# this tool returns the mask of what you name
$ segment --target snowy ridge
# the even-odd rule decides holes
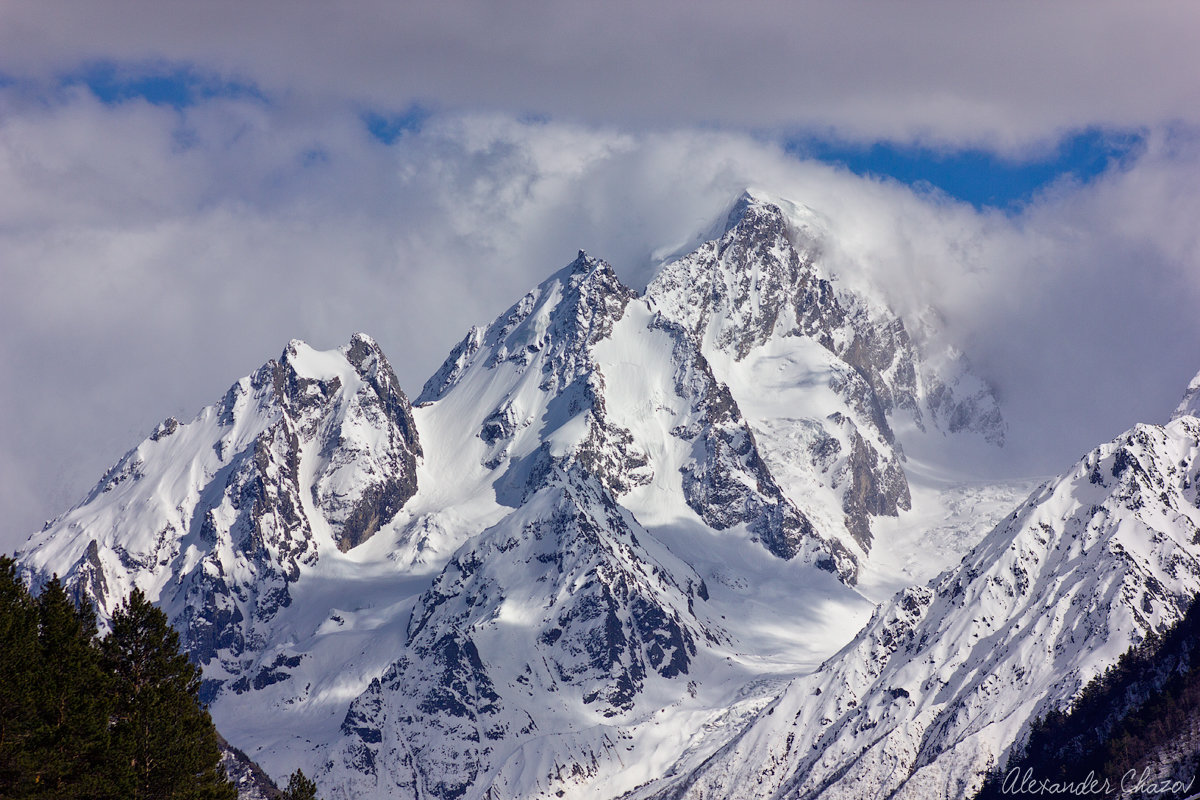
[[[646,459],[626,432],[609,425],[597,395],[598,386],[591,353],[592,344],[606,336],[633,296],[606,263],[580,253],[576,260],[538,286],[483,331],[473,329],[424,388],[417,404],[453,408],[455,420],[476,441],[462,442],[466,452],[477,454],[500,503],[519,506],[553,465],[566,466],[577,461],[585,461],[608,487],[621,492],[648,479]]]
[[[522,507],[460,549],[418,603],[411,617],[403,656],[349,706],[324,784],[349,797],[393,794],[423,797],[552,797],[565,786],[589,783],[612,773],[621,761],[602,751],[625,750],[635,736],[624,729],[655,713],[668,698],[676,700],[688,693],[687,678],[700,651],[729,637],[703,613],[708,590],[690,567],[668,555],[594,479],[575,470],[555,473]],[[516,779],[528,754],[517,745],[535,737],[548,758],[552,753],[562,771],[534,775],[534,786]]]
[[[270,620],[292,601],[290,586],[328,549],[346,550],[372,536],[416,490],[416,460],[421,452],[408,404],[385,357],[371,339],[359,333],[342,351],[321,353],[296,340],[290,343],[281,357],[233,385],[219,404],[206,408],[189,424],[168,419],[143,443],[123,457],[80,504],[32,538],[19,557],[35,583],[57,571],[106,617],[135,585],[162,606],[183,636],[184,645],[204,667],[209,694],[229,679],[248,687],[242,654],[260,649],[270,636]]]
[[[891,440],[886,415],[905,409],[922,429],[927,416],[943,432],[971,431],[998,445],[1003,442],[1005,427],[997,402],[985,384],[973,376],[961,353],[949,347],[936,353],[923,351],[925,341],[936,326],[936,313],[931,309],[919,321],[915,337],[882,298],[842,287],[842,276],[829,272],[822,255],[828,233],[812,209],[749,190],[732,206],[722,234],[679,259],[665,264],[646,290],[646,296],[669,317],[679,322],[702,339],[705,356],[724,351],[740,362],[757,347],[779,339],[803,337],[817,342],[852,368],[868,383],[872,394],[861,400],[879,435]]]
[[[580,465],[616,496],[653,493],[653,503],[695,515],[716,531],[742,527],[774,554],[786,560],[800,555],[852,581],[858,568],[853,556],[840,544],[822,537],[803,513],[785,497],[760,457],[755,440],[727,386],[717,381],[692,336],[654,312],[621,283],[608,264],[581,253],[576,260],[530,292],[484,331],[475,329],[459,344],[422,392],[418,406],[430,405],[429,414],[448,414],[477,441],[461,440],[461,451],[491,473],[483,478],[502,505],[520,506],[553,469]],[[645,407],[645,397],[658,398],[653,407]]]
[[[719,382],[693,339],[677,323],[667,320],[640,300],[630,304],[627,314],[615,327],[611,337],[597,346],[598,367],[610,416],[648,450],[655,468],[651,481],[630,491],[623,501],[638,513],[654,518],[695,513],[704,524],[716,530],[742,529],[776,556],[815,564],[853,584],[859,568],[855,556],[836,539],[827,538],[783,492],[760,452],[756,439],[726,384]]]
[[[747,192],[735,204],[720,236],[679,259],[664,265],[645,293],[653,308],[694,334],[718,379],[728,384],[747,414],[767,460],[786,479],[785,492],[800,506],[842,511],[826,518],[823,528],[853,551],[864,555],[871,547],[873,518],[896,515],[911,508],[910,488],[903,468],[904,454],[890,419],[898,414],[905,425],[925,433],[928,419],[940,433],[973,433],[996,445],[1003,442],[1004,424],[991,390],[973,377],[959,355],[951,352],[926,359],[898,317],[865,296],[836,288],[833,276],[823,274],[821,256],[823,231],[818,217],[806,208]],[[776,391],[768,395],[759,390],[764,383]]]
[[[746,678],[742,663],[707,670],[744,676],[715,682],[716,697],[696,701],[696,684],[682,679],[692,658],[724,636],[694,620],[697,588],[705,599],[704,581],[669,553],[614,500],[625,494],[633,507],[694,519],[702,530],[740,530],[779,558],[795,557],[852,579],[853,557],[821,539],[776,487],[727,388],[717,382],[692,339],[622,287],[606,263],[583,255],[528,294],[485,330],[474,329],[427,385],[416,410],[425,442],[438,441],[452,428],[460,432],[451,449],[467,470],[456,479],[516,510],[480,535],[466,535],[430,589],[415,605],[402,657],[355,699],[341,727],[342,740],[327,757],[327,784],[348,795],[483,796],[526,796],[532,789],[509,787],[514,771],[559,792],[561,780],[522,768],[531,746],[522,744],[516,761],[505,754],[525,739],[537,739],[541,758],[600,796],[613,781],[632,785],[648,778],[627,753],[654,739],[636,735],[639,720],[686,695],[689,718],[727,717],[728,693]],[[496,645],[497,620],[528,615],[540,615],[520,626],[529,646]],[[630,529],[622,561],[612,562],[608,537]],[[656,757],[675,760],[692,741],[686,736]],[[571,556],[577,542],[590,542],[587,551]],[[545,583],[533,598],[523,587]],[[656,581],[645,581],[645,565],[650,565]]]
[[[1184,416],[1195,416],[1200,417],[1200,374],[1196,374],[1190,382],[1180,403],[1173,413],[1171,418],[1174,419]]]
[[[1067,475],[1039,489],[955,568],[929,585],[903,591],[879,611],[853,642],[811,675],[797,680],[719,755],[683,781],[638,796],[693,798],[717,796],[827,798],[873,796],[952,799],[972,794],[987,769],[1000,765],[1035,716],[1067,705],[1086,682],[1112,664],[1129,645],[1176,622],[1200,587],[1200,511],[1196,483],[1200,469],[1200,419],[1183,415],[1164,427],[1141,425],[1089,454]]]

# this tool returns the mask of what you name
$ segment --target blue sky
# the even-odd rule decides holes
[[[977,207],[1014,211],[1033,199],[1039,192],[1063,180],[1085,184],[1126,161],[1145,146],[1145,131],[1090,128],[1060,134],[1056,139],[1013,155],[973,146],[930,146],[886,140],[871,142],[800,132],[762,134],[766,139],[777,142],[793,157],[814,159],[844,168],[857,175],[894,180],[920,191],[935,192]],[[270,105],[273,101],[257,86],[204,73],[193,66],[162,63],[121,65],[113,62],[96,62],[58,79],[58,90],[84,85],[99,101],[110,105],[139,100],[180,110],[214,99],[252,100]],[[437,112],[419,103],[414,103],[399,112],[372,108],[358,110],[358,118],[372,137],[389,146],[404,134],[419,131],[423,123]]]
[[[1145,134],[1137,131],[1123,132],[1089,129],[1066,134],[1052,145],[1017,158],[978,148],[941,149],[883,142],[868,145],[810,136],[793,137],[786,141],[787,150],[799,157],[807,157],[843,166],[858,175],[889,178],[921,190],[931,189],[979,208],[1016,209],[1033,199],[1039,192],[1061,181],[1086,183],[1121,165],[1145,146]]]
[[[152,104],[182,109],[210,99],[218,98],[267,100],[260,91],[251,84],[223,79],[218,76],[204,73],[191,66],[166,63],[125,65],[108,61],[87,64],[59,79],[59,88],[85,86],[102,102],[112,104],[133,100],[143,100]]]

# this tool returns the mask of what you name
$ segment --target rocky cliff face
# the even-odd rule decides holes
[[[614,749],[621,738],[614,725],[648,713],[646,694],[652,684],[655,698],[684,693],[696,653],[726,636],[703,612],[708,590],[695,572],[647,540],[648,535],[595,478],[576,469],[553,473],[520,509],[461,548],[418,601],[409,622],[404,654],[350,705],[328,768],[328,784],[348,796],[375,796],[385,789],[399,796],[449,798],[534,796],[514,790],[506,776],[524,768],[517,744],[540,737],[564,769],[536,776],[537,796],[551,797],[611,769],[611,755],[590,752]],[[575,736],[592,742],[581,751],[570,740]]]
[[[716,379],[694,336],[676,323],[654,312],[621,283],[608,264],[581,254],[576,261],[528,294],[484,331],[472,330],[425,386],[418,403],[456,404],[463,424],[470,425],[487,448],[482,464],[500,474],[493,485],[500,502],[518,506],[539,488],[550,471],[580,465],[618,498],[659,479],[679,483],[679,496],[710,527],[722,530],[744,525],[772,553],[787,560],[801,554],[852,581],[857,564],[844,547],[821,536],[804,514],[784,496],[759,454],[756,441],[727,386]],[[649,437],[632,434],[644,414],[629,412],[629,398],[650,387],[671,400],[676,413],[652,410],[668,428]],[[633,353],[648,349],[663,356],[634,374],[627,371],[614,379],[609,364],[628,364]],[[685,446],[692,455],[681,463],[650,457],[649,451]]]
[[[900,413],[922,430],[929,424],[944,432],[975,432],[996,444],[1003,443],[1004,425],[994,398],[984,384],[971,382],[966,365],[954,357],[941,372],[931,369],[901,319],[868,298],[836,289],[834,277],[822,273],[822,233],[817,217],[805,209],[746,194],[732,207],[722,235],[663,267],[645,294],[655,309],[687,330],[713,364],[718,378],[729,384],[740,402],[751,402],[759,387],[738,376],[764,360],[779,359],[785,352],[813,342],[824,351],[828,372],[824,386],[837,397],[833,403],[798,402],[801,407],[825,406],[825,415],[803,418],[812,432],[807,453],[800,453],[780,439],[776,414],[767,409],[751,422],[767,450],[787,451],[780,456],[794,465],[802,458],[809,476],[839,499],[843,514],[840,527],[863,553],[870,549],[873,517],[894,516],[911,507],[910,489],[902,466],[905,457],[888,420]],[[799,420],[789,418],[785,428],[792,429]]]
[[[22,560],[36,582],[57,571],[105,616],[136,584],[167,610],[191,655],[206,668],[206,696],[210,697],[224,685],[241,692],[263,676],[247,674],[245,658],[268,644],[273,617],[292,602],[291,587],[327,546],[346,550],[364,541],[390,520],[416,490],[416,463],[421,451],[409,405],[379,347],[363,334],[338,353],[319,353],[294,340],[279,357],[233,385],[218,405],[207,407],[189,424],[169,419],[109,471],[84,502],[33,537]]]
[[[504,469],[499,493],[508,504],[519,505],[553,468],[583,462],[607,487],[620,493],[649,479],[647,459],[625,431],[610,424],[599,392],[603,380],[595,370],[590,348],[608,335],[633,296],[608,265],[581,252],[575,261],[530,292],[483,331],[474,328],[427,383],[417,402],[431,404],[458,390],[455,399],[477,419],[464,420],[487,447],[484,465],[493,470]],[[500,403],[474,402],[474,386],[485,382],[493,385],[477,399],[483,400],[504,387]],[[574,433],[562,430],[570,422],[583,434],[568,442],[563,438]]]
[[[283,793],[263,770],[241,751],[233,747],[218,734],[218,742],[221,754],[221,765],[227,777],[236,787],[239,800],[281,800]]]

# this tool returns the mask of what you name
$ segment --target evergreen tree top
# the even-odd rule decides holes
[[[222,770],[216,732],[206,709],[199,703],[200,672],[179,649],[179,637],[163,614],[136,588],[112,619],[112,632],[102,640],[98,639],[96,616],[89,603],[77,600],[55,576],[34,598],[19,576],[13,558],[0,555],[0,679],[0,798],[52,798],[56,800],[236,800],[237,792]]]

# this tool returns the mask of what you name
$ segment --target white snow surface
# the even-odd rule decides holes
[[[821,216],[799,205],[749,192],[697,247],[665,263],[642,297],[622,285],[609,266],[582,253],[487,326],[470,330],[410,407],[389,381],[385,358],[367,336],[325,353],[298,341],[187,424],[169,420],[119,462],[81,503],[33,536],[18,558],[34,583],[59,573],[107,617],[135,585],[164,608],[203,667],[217,728],[279,780],[300,766],[330,798],[740,797],[961,796],[1013,745],[1033,715],[1062,704],[1133,641],[1172,622],[1197,585],[1194,406],[1166,427],[1141,426],[1020,503],[1034,481],[979,479],[1005,432],[995,398],[954,349],[929,352],[930,329],[908,330],[875,286],[825,268]]]
[[[1200,511],[1195,484],[1200,474],[1200,419],[1183,415],[1164,427],[1142,425],[1087,455],[1070,473],[1041,487],[964,558],[962,563],[924,586],[905,589],[881,607],[854,640],[812,674],[798,678],[714,759],[668,788],[658,783],[635,796],[778,798],[842,797],[961,798],[976,792],[987,769],[1000,766],[1035,716],[1067,707],[1086,682],[1112,665],[1129,646],[1179,620],[1200,587]]]

